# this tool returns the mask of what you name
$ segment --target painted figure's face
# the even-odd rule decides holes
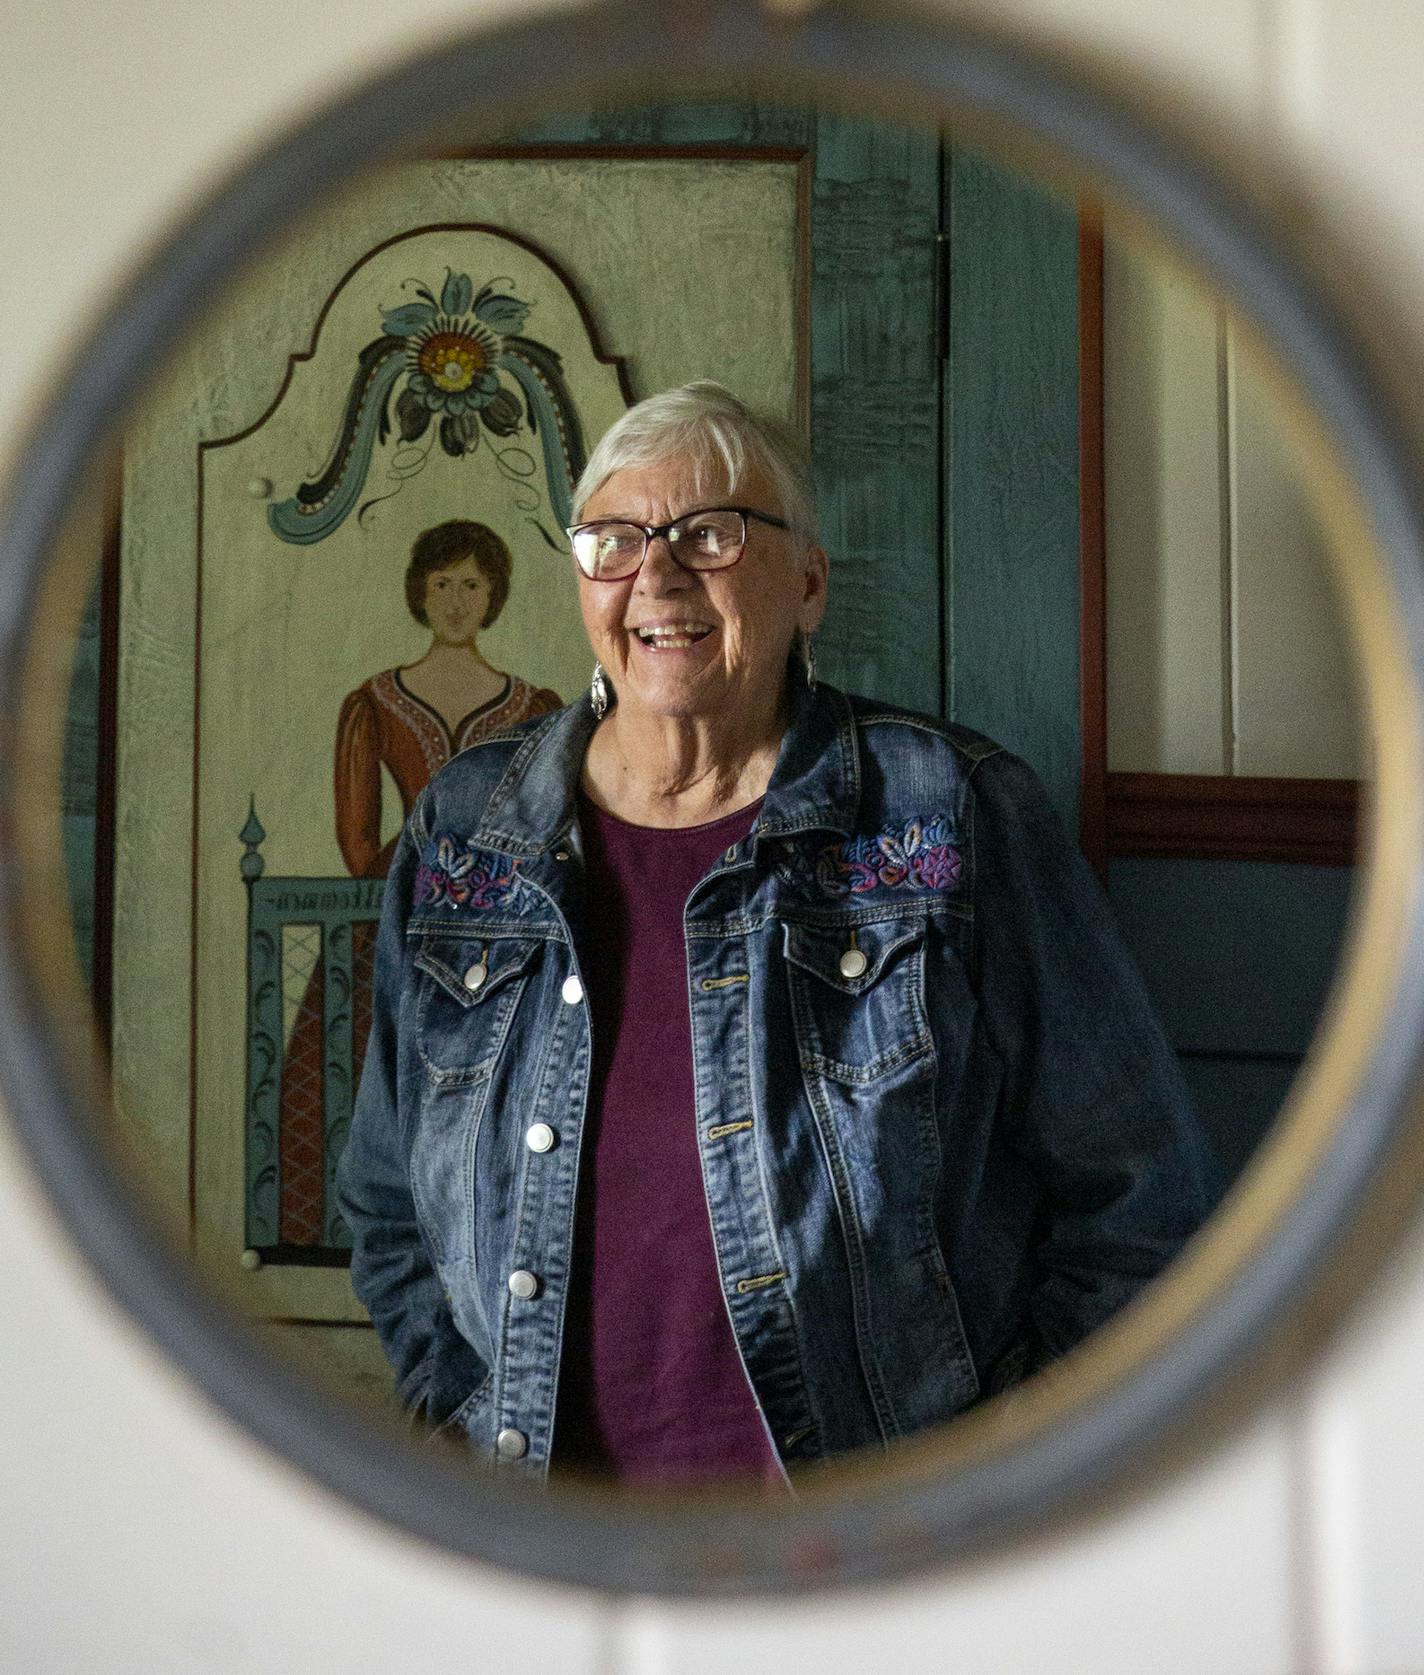
[[[438,643],[458,645],[472,643],[481,628],[490,603],[490,584],[476,559],[472,555],[426,577],[424,608],[431,629]]]
[[[749,519],[746,547],[738,563],[720,571],[690,572],[674,562],[665,538],[653,539],[637,575],[611,583],[579,577],[584,624],[595,654],[609,675],[621,706],[663,717],[734,717],[740,711],[759,716],[779,695],[796,629],[815,630],[825,607],[825,554],[792,532]],[[698,488],[692,462],[676,458],[652,466],[627,468],[610,476],[582,508],[580,522],[621,518],[643,525],[662,525],[703,507],[738,505],[780,517],[783,511],[767,474],[757,469],[734,488],[718,477]]]

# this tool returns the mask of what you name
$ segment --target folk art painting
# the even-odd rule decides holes
[[[454,753],[507,726],[558,707],[579,682],[565,650],[578,631],[568,620],[563,644],[530,639],[543,603],[492,659],[481,646],[507,610],[547,598],[547,577],[562,557],[571,492],[586,458],[585,428],[574,387],[597,386],[601,362],[571,287],[523,241],[490,229],[443,227],[393,240],[362,263],[360,292],[374,292],[365,268],[400,280],[377,306],[380,330],[358,347],[323,468],[280,495],[292,464],[258,438],[276,439],[270,415],[236,442],[246,460],[261,448],[263,472],[249,484],[276,491],[266,505],[266,566],[305,563],[323,597],[336,592],[329,567],[361,565],[353,548],[380,549],[388,598],[371,602],[373,624],[403,610],[427,637],[417,657],[387,662],[344,693],[335,712],[331,819],[349,879],[268,874],[266,847],[283,805],[251,799],[240,867],[249,890],[245,1237],[248,1262],[338,1262],[349,1241],[334,1200],[332,1177],[350,1118],[367,1029],[375,921],[397,830],[424,784]],[[339,292],[322,326],[348,339],[360,316]],[[541,306],[554,341],[534,336],[528,321]],[[311,430],[321,422],[319,397],[298,409]],[[304,381],[294,376],[277,406],[299,399]],[[410,276],[445,257],[440,280]],[[204,475],[227,467],[210,448]],[[602,421],[615,396],[604,380]]]
[[[404,165],[356,205],[337,205],[297,243],[263,257],[176,358],[124,439],[112,951],[115,1094],[120,1118],[173,1198],[187,1197],[189,1245],[256,1317],[297,1323],[359,1319],[344,1273],[348,1242],[330,1190],[362,1064],[375,927],[392,847],[416,794],[451,755],[498,728],[566,703],[586,686],[590,665],[564,535],[572,488],[592,443],[640,392],[711,372],[773,408],[796,388],[797,173],[783,164],[592,158],[545,164],[488,160]],[[768,279],[752,313],[735,272],[706,277],[701,310],[688,308],[685,262],[652,235],[689,201],[735,223]],[[628,246],[645,251],[647,288],[626,285]],[[451,217],[454,199],[480,205],[482,220]]]

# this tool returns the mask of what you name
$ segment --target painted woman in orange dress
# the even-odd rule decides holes
[[[558,694],[492,668],[479,652],[478,634],[498,617],[509,592],[511,557],[503,541],[484,525],[459,519],[423,532],[415,541],[406,578],[407,603],[414,618],[433,632],[430,647],[416,663],[380,672],[345,697],[338,722],[335,763],[336,834],[349,871],[356,877],[385,877],[396,839],[381,844],[381,765],[387,766],[401,795],[403,820],[428,780],[453,754],[502,728],[562,706]]]
[[[400,796],[402,823],[430,777],[460,750],[506,727],[562,706],[557,693],[491,667],[479,650],[478,635],[495,621],[508,598],[512,556],[502,539],[482,523],[455,519],[424,531],[414,542],[405,580],[407,606],[418,623],[431,630],[431,644],[414,664],[382,670],[345,696],[337,722],[334,782],[336,836],[348,870],[357,878],[384,878],[398,838],[382,842],[382,766],[390,772]],[[322,1244],[325,1147],[320,1083],[314,1077],[284,1073],[281,1126],[280,1242],[288,1247]],[[359,922],[352,927],[353,1011],[353,1087],[358,1079],[369,1025],[370,967],[376,925]],[[297,1059],[320,1061],[323,999],[320,965],[307,986],[285,1057],[289,1070]]]

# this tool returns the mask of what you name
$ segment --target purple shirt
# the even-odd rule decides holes
[[[689,892],[727,848],[748,834],[761,801],[708,825],[670,829],[638,827],[611,816],[580,796],[588,900],[587,979],[594,1033],[593,1074],[581,1163],[574,1259],[564,1328],[555,1435],[555,1461],[634,1480],[682,1483],[739,1477],[781,1480],[781,1473],[735,1343],[723,1296],[699,1162],[683,914]]]

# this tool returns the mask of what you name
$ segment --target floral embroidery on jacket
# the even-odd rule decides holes
[[[500,908],[512,903],[521,887],[516,861],[476,847],[473,842],[439,834],[430,841],[415,874],[414,906],[444,906],[450,910]]]
[[[864,894],[879,888],[900,888],[914,890],[945,890],[959,883],[962,870],[962,856],[948,841],[953,831],[948,819],[942,816],[927,820],[916,817],[902,827],[888,828],[877,835],[827,845],[815,860],[815,880],[821,891],[828,895]]]

